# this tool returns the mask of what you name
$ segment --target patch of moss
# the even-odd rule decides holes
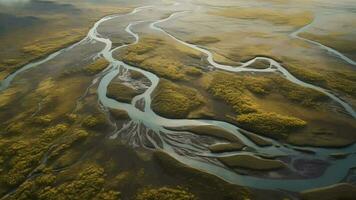
[[[183,80],[187,79],[186,75],[191,76],[195,76],[199,75],[198,69],[191,66],[200,66],[202,63],[202,61],[199,53],[188,48],[183,45],[176,44],[164,39],[153,36],[147,36],[142,38],[141,38],[139,43],[131,46],[119,54],[120,58],[126,62],[152,72],[161,77],[172,80]]]
[[[1,155],[7,164],[5,168],[0,173],[0,182],[10,187],[15,186],[25,180],[27,175],[35,168],[39,165],[44,154],[50,147],[52,141],[62,135],[68,130],[68,126],[64,124],[58,124],[58,125],[47,128],[36,138],[16,141],[5,141],[1,146]]]
[[[315,84],[324,88],[332,90],[349,95],[354,96],[356,95],[356,76],[353,70],[340,70],[330,69],[309,68],[307,69],[302,66],[312,65],[308,63],[301,63],[293,59],[287,58],[283,58],[285,64],[284,66],[295,76],[299,79],[305,81],[309,83]]]
[[[53,175],[50,171],[33,179],[30,179],[25,182],[13,193],[6,199],[9,200],[18,200],[35,199],[42,200],[51,199],[55,200],[66,199],[72,199],[76,200],[85,199],[93,199],[116,200],[120,198],[120,193],[115,191],[106,189],[104,185],[105,181],[103,177],[104,177],[104,170],[96,165],[89,165],[83,169],[80,173],[71,180],[66,181],[61,183],[60,184],[56,183],[57,177]]]
[[[98,115],[90,115],[86,117],[85,117],[83,121],[82,122],[82,126],[90,129],[95,129],[105,126],[106,122],[106,118],[105,120],[104,116]]]
[[[232,106],[235,112],[240,113],[249,113],[256,112],[258,108],[252,101],[251,98],[244,94],[244,86],[243,81],[236,76],[225,73],[214,73],[210,83],[208,85],[208,91],[214,96],[218,98],[223,100]]]
[[[279,93],[288,99],[304,106],[311,107],[315,107],[329,100],[329,97],[322,93],[309,88],[302,87],[292,83],[287,80],[284,79],[279,77],[276,77],[272,80],[274,81],[276,86]]]
[[[183,86],[180,86],[169,81],[164,79],[160,81],[160,82],[153,95],[152,105],[152,109],[157,113],[163,116],[171,118],[185,118],[194,110],[205,104],[203,97],[199,94],[197,90]]]
[[[137,195],[136,200],[174,200],[195,200],[197,199],[194,195],[183,189],[179,188],[174,188],[164,187],[160,187],[162,188],[152,189],[146,189]]]
[[[85,72],[89,74],[90,75],[98,74],[99,73],[105,69],[108,65],[109,64],[107,60],[103,58],[102,58],[100,59],[99,59],[94,62],[88,66],[84,68]]]
[[[53,121],[53,117],[50,115],[42,115],[44,116],[39,116],[34,118],[32,121],[34,124],[42,126],[46,126],[51,125],[49,124]]]
[[[107,91],[107,96],[121,102],[130,103],[133,98],[138,95],[142,93],[124,84],[116,82],[114,82],[109,84]]]
[[[200,68],[193,67],[189,67],[184,69],[184,73],[190,76],[197,77],[201,76],[203,74],[202,70],[198,69]]]
[[[238,115],[236,121],[243,127],[248,130],[250,130],[260,134],[279,139],[287,137],[290,132],[306,127],[306,122],[300,119],[294,117],[290,117],[284,116],[274,113],[251,113],[247,114]]]
[[[204,36],[206,37],[201,37],[193,39],[188,41],[188,43],[195,44],[203,45],[208,44],[220,42],[220,39],[218,38],[213,37],[209,36]]]

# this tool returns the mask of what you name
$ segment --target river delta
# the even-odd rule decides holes
[[[6,26],[0,33],[1,49],[0,73],[2,78],[0,89],[0,199],[129,199],[146,200],[241,199],[353,199],[356,189],[356,120],[355,26],[355,5],[349,0],[337,2],[316,0],[310,1],[298,0],[248,1],[228,0],[126,1],[122,0],[63,2],[35,0],[14,2],[0,1],[0,5],[7,14],[0,15],[0,20],[33,25]],[[31,34],[22,35],[24,30],[32,30]],[[36,9],[47,10],[37,14]],[[48,21],[38,26],[38,21]],[[14,43],[13,49],[7,47]]]

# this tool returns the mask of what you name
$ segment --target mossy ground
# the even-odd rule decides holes
[[[66,47],[84,38],[92,24],[103,16],[111,13],[128,12],[129,8],[116,5],[108,6],[106,3],[101,5],[93,3],[86,3],[81,1],[79,2],[71,2],[66,6],[70,9],[72,5],[76,10],[76,12],[68,12],[65,10],[58,9],[53,11],[53,13],[47,12],[43,10],[36,12],[27,7],[10,8],[4,7],[4,11],[16,16],[30,16],[39,20],[39,24],[32,26],[26,26],[19,30],[17,29],[11,30],[0,37],[0,46],[2,50],[0,54],[0,79],[3,79],[11,73],[31,61],[36,60],[58,50]],[[60,6],[64,2],[54,1],[55,4]],[[13,48],[8,48],[10,46]]]
[[[206,103],[203,98],[198,92],[197,90],[184,86],[180,86],[169,81],[164,79],[159,81],[160,82],[156,90],[153,95],[152,105],[152,109],[157,113],[163,116],[171,118],[185,118],[192,115],[194,111],[204,107]]]
[[[128,86],[118,82],[114,82],[109,85],[108,88],[107,96],[110,98],[112,98],[121,102],[130,103],[133,98],[138,95],[142,93]]]
[[[38,81],[23,87],[10,87],[10,92],[6,95],[0,116],[1,120],[0,155],[0,196],[14,189],[16,190],[4,199],[26,200],[31,199],[104,199],[112,200],[123,199],[144,199],[152,196],[166,198],[175,197],[185,199],[207,199],[212,195],[216,195],[214,188],[223,181],[213,178],[215,182],[202,185],[199,177],[212,177],[198,171],[190,172],[194,174],[196,180],[191,180],[188,175],[173,178],[159,165],[151,159],[150,153],[140,154],[119,141],[105,139],[113,130],[106,117],[97,107],[97,97],[91,89],[83,101],[77,102],[96,74],[88,73],[84,70],[98,62],[94,61],[83,66],[78,66],[79,71],[68,76],[63,76],[63,71],[52,77],[37,76]],[[242,187],[231,186],[219,186],[220,190],[233,199],[242,199],[249,196],[249,192]],[[127,113],[115,110],[110,112],[111,116],[118,122],[128,119]],[[15,98],[21,98],[26,104],[16,104]],[[35,176],[28,178],[31,174]],[[37,102],[41,102],[40,107]]]
[[[353,127],[350,120],[341,113],[337,115],[333,114],[333,121],[327,113],[335,112],[334,106],[328,97],[321,93],[310,89],[299,86],[288,81],[277,75],[269,74],[271,75],[233,74],[222,72],[212,72],[204,75],[200,80],[201,84],[207,89],[212,96],[225,102],[229,105],[234,112],[226,113],[226,120],[232,119],[231,122],[236,123],[247,130],[281,140],[300,145],[305,144],[314,146],[333,145],[325,142],[326,138],[338,136],[338,140],[334,140],[337,147],[342,144],[348,145],[347,138],[354,138],[354,134],[351,134]],[[341,137],[337,130],[341,123],[342,125],[349,134],[345,134]],[[332,134],[328,136],[321,136],[324,129]],[[301,110],[309,110],[307,113]],[[303,141],[303,137],[308,138]],[[235,118],[234,113],[238,114]],[[315,139],[310,140],[311,136]],[[322,124],[320,120],[324,121]]]
[[[148,35],[141,38],[138,44],[129,47],[129,48],[118,54],[118,57],[122,58],[126,62],[132,64],[135,66],[141,67],[146,70],[150,71],[161,77],[171,80],[182,80],[189,79],[189,77],[194,77],[202,75],[200,68],[202,66],[202,62],[200,58],[200,53],[189,49],[181,45],[174,45],[170,40],[163,38],[165,37],[160,38],[150,35]]]

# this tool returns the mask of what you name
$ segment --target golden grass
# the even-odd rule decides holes
[[[84,68],[84,69],[88,74],[93,75],[97,74],[104,70],[104,69],[108,67],[109,62],[106,59],[102,58],[95,61],[95,62]]]
[[[117,82],[113,82],[108,86],[107,95],[109,97],[121,102],[130,103],[133,98],[138,95],[142,93],[122,83]]]
[[[202,45],[214,43],[220,42],[220,39],[214,37],[208,36],[204,36],[206,37],[201,37],[192,39],[188,41],[188,43]]]
[[[0,93],[0,108],[5,106],[13,102],[16,96],[20,93],[21,89],[16,87],[12,87]]]
[[[285,138],[289,135],[287,134],[300,129],[306,126],[306,122],[300,119],[293,117],[284,116],[274,113],[250,113],[246,114],[238,115],[236,120],[242,127],[248,130],[264,135],[275,138]]]
[[[355,55],[356,49],[356,45],[355,40],[351,39],[344,39],[340,36],[344,35],[341,33],[330,33],[326,35],[324,34],[320,35],[312,33],[306,32],[304,32],[299,34],[299,36],[315,41],[316,41],[324,45],[328,46],[348,55],[345,56],[351,56],[352,60],[356,58],[356,53]]]
[[[152,72],[161,77],[172,80],[186,80],[189,76],[193,77],[200,76],[201,72],[198,68],[193,65],[192,64],[201,62],[200,58],[200,54],[187,48],[180,45],[176,46],[174,43],[170,43],[170,41],[155,37],[156,36],[148,36],[141,38],[139,43],[130,47],[122,52],[118,56],[126,62],[136,66]]]
[[[343,69],[342,70],[343,66],[334,66],[333,69],[327,69],[313,68],[312,64],[296,61],[292,59],[288,58],[283,58],[285,64],[284,65],[293,75],[300,79],[309,83],[315,84],[327,89],[329,89],[341,93],[352,96],[356,96],[356,76],[353,70],[347,69]],[[303,66],[311,66],[307,68]]]
[[[266,21],[272,23],[276,25],[286,25],[296,27],[302,26],[310,23],[313,19],[313,14],[307,11],[301,12],[289,12],[282,10],[275,10],[271,9],[254,7],[248,8],[242,8],[236,7],[238,8],[228,8],[217,10],[219,11],[210,12],[210,14],[222,16],[226,17],[242,19],[247,20],[261,20]]]
[[[162,188],[153,189],[155,188],[149,189],[147,188],[137,195],[136,200],[149,200],[147,199],[154,200],[168,200],[172,199],[179,200],[196,200],[197,198],[191,193],[181,188],[176,188],[160,187]]]
[[[240,113],[247,113],[256,112],[258,108],[252,101],[250,97],[244,94],[243,89],[243,80],[235,78],[238,76],[231,75],[226,73],[213,73],[213,78],[209,84],[208,91],[214,96],[225,101],[226,102],[231,105],[235,112]]]
[[[187,87],[178,85],[171,82],[167,80],[162,79],[154,92],[152,100],[152,109],[160,115],[171,118],[186,118],[193,111],[197,109],[205,104],[203,97],[199,94],[197,90]]]
[[[78,41],[83,38],[84,38],[85,34],[84,33],[88,29],[85,28],[81,29],[70,29],[72,30],[58,32],[50,37],[33,41],[25,45],[22,49],[23,53],[28,54],[35,57],[41,57],[48,54],[49,52],[53,52],[64,47],[68,46],[76,41]]]
[[[114,13],[122,13],[127,12],[132,9],[125,7],[120,7],[117,5],[101,5],[89,3],[77,2],[70,2],[71,4],[75,4],[81,11],[73,17],[65,13],[58,13],[44,14],[43,12],[35,13],[31,11],[27,13],[27,9],[22,9],[22,15],[38,17],[42,23],[35,26],[25,27],[23,29],[11,31],[4,36],[0,38],[0,48],[2,49],[2,53],[0,56],[0,79],[4,79],[8,75],[29,62],[43,57],[51,53],[68,46],[84,38],[87,32],[94,22],[106,15]],[[12,48],[7,48],[10,44]]]

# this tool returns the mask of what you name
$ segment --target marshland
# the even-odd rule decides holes
[[[304,200],[325,199],[353,199],[356,191],[356,70],[355,33],[356,6],[352,0],[333,1],[329,0],[255,0],[251,1],[233,0],[107,0],[103,1],[89,0],[72,1],[44,0],[24,0],[14,1],[0,0],[0,200],[44,199],[168,200],[229,199],[233,200],[262,199],[300,199]]]

